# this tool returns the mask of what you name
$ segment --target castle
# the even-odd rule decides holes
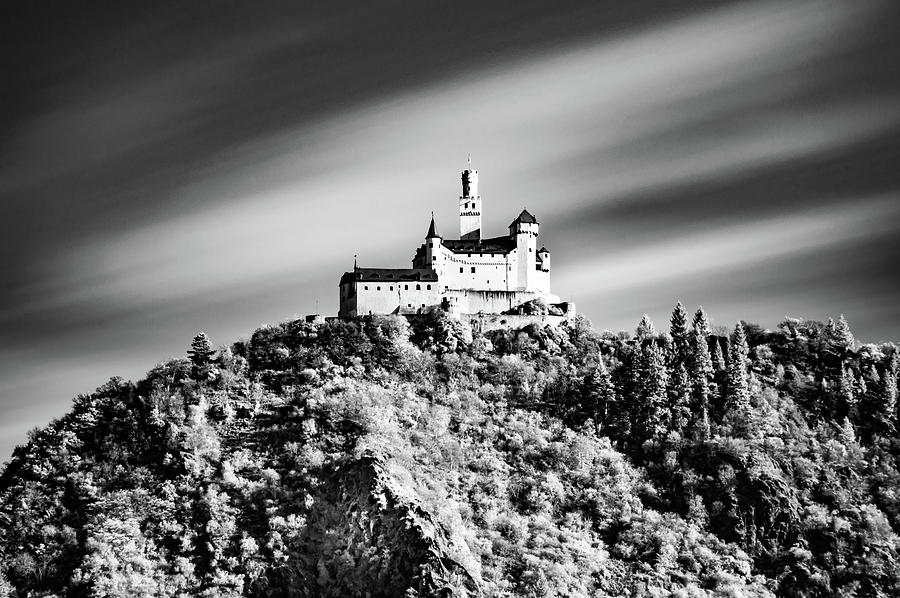
[[[353,271],[344,273],[340,280],[340,299],[339,318],[373,314],[422,314],[434,309],[442,309],[455,315],[513,313],[517,307],[537,299],[548,305],[556,315],[565,315],[575,309],[570,304],[559,304],[559,298],[550,291],[551,260],[549,251],[544,247],[538,248],[539,222],[525,209],[511,222],[507,236],[482,238],[482,199],[478,192],[478,171],[471,168],[462,171],[462,194],[459,198],[460,239],[445,239],[437,232],[433,215],[423,244],[417,249],[412,261],[412,268],[402,269],[354,267]]]

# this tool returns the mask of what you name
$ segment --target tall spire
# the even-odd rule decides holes
[[[440,234],[436,230],[433,211],[432,210],[430,225],[425,239],[436,238],[442,238]]]

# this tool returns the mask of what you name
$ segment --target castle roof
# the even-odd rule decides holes
[[[549,253],[549,250],[544,246],[542,246],[538,253]]]
[[[441,238],[441,236],[436,230],[433,214],[432,215],[430,225],[425,239],[434,238]]]
[[[512,252],[516,247],[516,241],[508,236],[503,236],[486,239],[456,240],[447,239],[442,241],[443,246],[455,253],[498,253],[502,254]]]
[[[514,220],[512,224],[514,224],[517,222],[528,223],[532,223],[536,224],[538,223],[535,217],[531,213],[526,210],[528,209],[523,209],[519,216]]]
[[[358,268],[351,272],[345,272],[342,276],[339,284],[343,284],[354,281],[361,282],[380,282],[385,281],[389,282],[400,281],[423,281],[434,282],[438,280],[437,275],[433,270],[415,269],[368,268]]]

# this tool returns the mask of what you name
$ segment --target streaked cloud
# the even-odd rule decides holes
[[[485,6],[471,51],[458,47],[458,30],[422,16],[424,31],[404,30],[386,47],[392,13],[370,14],[372,27],[349,21],[343,7],[280,19],[227,14],[187,36],[173,34],[168,47],[130,49],[139,69],[102,53],[123,40],[99,44],[88,67],[47,88],[46,106],[27,114],[6,142],[0,180],[0,199],[19,216],[0,227],[8,240],[0,271],[10,290],[0,303],[0,330],[14,342],[2,371],[4,404],[36,401],[62,411],[64,382],[40,382],[41,367],[73,373],[72,394],[113,374],[137,375],[159,358],[180,353],[193,330],[206,329],[222,342],[264,321],[315,310],[335,312],[337,278],[356,252],[367,265],[404,265],[421,239],[432,208],[444,233],[454,235],[458,174],[469,151],[481,173],[487,228],[499,234],[524,204],[537,214],[554,257],[554,286],[604,329],[631,328],[642,310],[661,312],[678,298],[720,306],[722,317],[749,317],[772,326],[793,305],[846,311],[861,335],[900,336],[895,306],[900,290],[876,272],[897,253],[899,177],[887,167],[900,152],[900,81],[877,60],[900,52],[891,24],[892,4],[794,1],[723,4],[704,9],[660,11],[637,3],[618,20],[587,4],[553,13],[536,5],[516,16],[499,6]],[[144,39],[156,36],[167,16],[165,12],[120,35]],[[835,279],[853,275],[861,292],[850,297]],[[17,421],[35,423],[45,409],[16,411]],[[795,267],[803,268],[804,288],[794,288]],[[730,273],[741,278],[729,286],[720,282]],[[72,367],[71,351],[83,353]]]

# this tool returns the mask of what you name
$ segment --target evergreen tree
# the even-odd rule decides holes
[[[744,429],[748,422],[751,408],[750,399],[748,368],[749,347],[747,343],[743,325],[739,321],[736,325],[732,336],[727,373],[726,394],[726,410],[733,425],[738,429]]]
[[[669,379],[669,395],[670,415],[671,429],[681,434],[686,430],[691,420],[691,396],[692,398],[691,386],[687,370],[683,363],[678,363]]]
[[[701,408],[694,422],[692,434],[695,440],[701,440],[699,441],[707,440],[711,434],[711,428],[709,418],[708,409],[704,404]]]
[[[678,301],[674,309],[670,321],[670,334],[672,339],[675,359],[675,363],[685,363],[689,354],[689,330],[687,320],[687,314],[682,303]]]
[[[840,429],[840,435],[841,441],[846,447],[856,443],[856,435],[849,417],[845,416]]]
[[[666,422],[668,379],[664,353],[655,343],[651,343],[642,351],[641,377],[638,395],[638,402],[637,417],[632,426],[634,430],[638,432],[638,440],[641,441],[652,438],[658,438],[664,435]]]
[[[842,314],[835,325],[832,337],[835,348],[842,353],[845,353],[853,349],[855,344],[855,339],[843,314]]]
[[[889,433],[895,429],[895,425],[898,393],[897,376],[889,370],[883,378],[883,384],[881,400],[876,418],[878,426],[884,433]]]
[[[841,366],[841,373],[837,386],[839,401],[838,410],[846,416],[852,416],[855,412],[857,400],[857,386],[853,372],[847,365]]]
[[[693,320],[692,328],[699,331],[705,340],[707,338],[711,335],[711,330],[708,318],[702,306],[700,306],[695,313]]]
[[[212,361],[213,356],[215,352],[212,348],[210,341],[205,332],[201,332],[192,339],[191,347],[187,353],[192,365],[191,375],[194,380],[203,381],[207,379]]]
[[[610,409],[615,407],[616,402],[615,391],[611,376],[601,355],[597,367],[585,383],[585,412],[594,419],[597,434],[603,429],[610,427]]]
[[[888,360],[887,371],[895,375],[896,376],[900,370],[900,349],[895,349]]]
[[[867,371],[867,379],[870,383],[877,384],[882,380],[875,365],[871,364]]]
[[[656,334],[656,330],[652,321],[648,315],[644,314],[636,329],[636,338],[641,341],[654,338]]]
[[[713,351],[711,357],[715,372],[721,372],[726,369],[726,365],[721,345],[718,338],[713,338]]]
[[[690,360],[691,369],[689,374],[692,397],[692,410],[694,414],[694,430],[702,432],[700,438],[708,438],[709,430],[709,423],[708,418],[711,395],[715,392],[716,387],[712,382],[715,371],[708,347],[706,338],[703,336],[700,328],[694,328],[691,339],[692,356]]]

